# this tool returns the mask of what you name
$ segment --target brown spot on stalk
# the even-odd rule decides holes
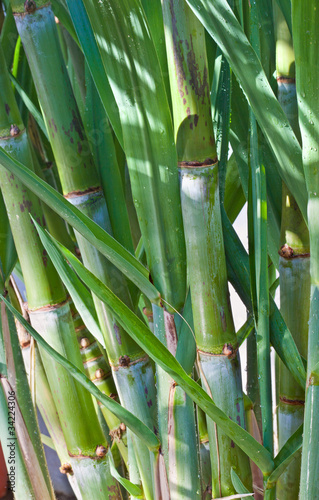
[[[13,137],[17,137],[15,136],[19,135],[20,131],[19,127],[15,124],[12,124],[10,127],[10,136]]]
[[[45,268],[47,265],[48,258],[47,257],[47,253],[45,249],[43,249],[43,257],[42,257]]]
[[[121,423],[117,428],[110,431],[109,434],[110,435],[112,440],[116,440],[118,443],[121,439],[123,434],[126,430],[126,425],[123,423]]]
[[[130,360],[129,356],[125,355],[124,356],[120,356],[119,361],[119,365],[123,367],[125,367],[129,366],[130,362]]]
[[[287,245],[289,244],[285,244],[280,248],[279,252],[279,255],[283,257],[288,259],[293,257],[294,253],[293,248]]]
[[[6,102],[5,106],[5,110],[7,115],[9,115],[10,111],[10,107]]]
[[[175,356],[176,351],[177,347],[177,340],[178,340],[175,323],[173,314],[171,314],[164,310],[164,316],[165,334],[167,346],[167,349]]]
[[[235,351],[232,345],[227,343],[223,347],[222,353],[230,359],[233,359],[236,355],[236,349]]]
[[[59,469],[62,474],[68,474],[73,475],[73,470],[71,464],[67,463],[63,463]]]
[[[78,142],[78,144],[77,149],[79,154],[81,154],[82,150],[82,146],[81,142]]]
[[[294,253],[294,249],[286,244],[282,246],[278,252],[280,256],[288,260],[291,259],[299,258],[303,258],[310,257],[310,254],[308,253],[302,253],[298,254]]]
[[[195,114],[194,117],[194,122],[195,128],[197,126],[199,118],[197,114]]]
[[[32,0],[26,0],[24,4],[24,6],[25,12],[29,14],[35,12],[36,8],[36,3]]]
[[[102,458],[106,455],[107,451],[107,448],[102,445],[99,445],[96,449],[96,453],[97,457]]]
[[[153,321],[153,314],[152,310],[149,309],[145,307],[143,309],[143,314],[147,317],[148,321]]]
[[[22,203],[20,203],[20,211],[23,212],[24,212],[25,209]]]

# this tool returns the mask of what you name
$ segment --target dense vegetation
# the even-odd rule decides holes
[[[1,291],[0,366],[0,437],[15,499],[54,499],[54,493],[44,456],[43,443],[55,449],[77,499],[135,498],[173,500],[211,498],[319,499],[319,318],[319,180],[318,169],[319,111],[318,87],[319,13],[316,0],[151,0],[0,0],[0,281]],[[247,321],[236,333],[227,284],[231,282],[247,309]],[[232,224],[247,201],[249,255],[241,244]],[[239,347],[247,341],[247,388],[242,387]],[[51,438],[39,434],[36,406],[45,422]],[[270,347],[276,352],[276,373],[271,373]],[[277,287],[280,291],[280,311],[273,298]],[[13,440],[14,468],[7,441]],[[272,401],[271,384],[276,384],[276,402]],[[276,406],[278,426],[274,427],[273,402]],[[27,303],[23,299],[21,281],[25,285]]]

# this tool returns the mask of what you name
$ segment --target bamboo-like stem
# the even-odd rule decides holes
[[[21,13],[24,9],[23,1],[12,2],[18,29],[26,51],[37,90],[39,100],[44,113],[47,128],[58,169],[64,196],[74,205],[109,232],[111,228],[105,199],[100,186],[100,180],[93,163],[93,159],[67,74],[59,44],[54,18],[49,4],[37,3],[37,9],[27,13]],[[150,394],[155,394],[154,376],[149,363],[144,361],[145,355],[117,323],[113,316],[103,303],[94,298],[95,304],[105,341],[108,355],[113,371],[113,375],[122,404],[153,428],[155,424],[155,404],[151,410],[147,406],[144,391],[137,383],[132,386],[136,389],[135,398],[132,397],[131,379],[132,375],[123,361],[129,359],[128,363],[134,362],[134,373],[139,369],[149,373],[145,376]],[[126,302],[132,307],[130,295],[123,275],[112,265],[81,235],[76,234],[84,264]],[[153,490],[149,450],[134,437],[135,453],[141,453],[139,464],[145,494]],[[58,107],[55,97],[57,87],[60,93]],[[119,380],[128,387],[124,389],[119,387]],[[136,379],[142,383],[144,375],[140,374]],[[41,46],[41,53],[37,49]],[[123,378],[127,377],[126,383]]]
[[[42,246],[29,216],[29,210],[36,220],[42,220],[41,208],[37,199],[28,193],[19,180],[9,175],[4,168],[0,166],[0,182],[26,286],[31,323],[55,349],[67,356],[73,363],[81,368],[82,362],[76,339],[71,315],[63,286],[52,264]],[[86,479],[87,495],[93,494],[98,496],[100,487],[111,485],[118,489],[117,484],[108,471],[108,463],[106,457],[100,458],[95,455],[99,445],[107,446],[95,412],[91,397],[66,371],[43,352],[41,352],[50,386],[57,407],[69,453],[75,457],[74,472],[82,483],[81,488],[86,480],[81,475],[91,467],[97,474],[96,479],[93,474]],[[25,130],[21,131],[16,125],[10,128],[10,124],[18,123],[23,127],[14,99],[10,82],[6,73],[1,72],[1,102],[0,126],[1,134],[0,143],[3,148],[28,165],[32,166],[32,158]],[[6,103],[10,111],[5,113]],[[98,480],[99,470],[103,471]],[[33,286],[35,278],[38,286]]]
[[[46,464],[43,446],[40,437],[40,432],[35,412],[32,403],[31,395],[25,370],[23,364],[23,360],[16,333],[13,316],[7,313],[4,303],[1,303],[1,326],[5,350],[7,372],[7,376],[2,373],[1,380],[2,387],[7,399],[9,408],[8,413],[8,433],[13,436],[15,430],[18,440],[13,446],[13,459],[12,463],[14,464],[14,454],[15,444],[20,447],[25,463],[26,469],[35,497],[40,496],[44,499],[48,500],[54,498],[53,489]]]
[[[280,275],[280,292],[281,310],[283,317],[293,336],[301,355],[307,358],[308,326],[310,299],[310,275],[309,236],[307,228],[297,205],[287,188],[283,185],[281,244],[279,267]],[[298,111],[295,78],[295,62],[292,39],[283,15],[279,8],[275,5],[276,37],[276,57],[278,92],[278,99],[290,122],[297,137],[300,138],[300,130],[298,124]],[[293,378],[283,363],[279,361],[279,400],[278,415],[279,437],[279,449],[283,446],[287,440],[303,422],[304,414],[304,403],[305,395],[304,390],[295,384]],[[280,500],[297,500],[299,493],[301,458],[300,452],[280,477],[277,486],[277,495]]]
[[[157,390],[158,396],[159,430],[170,492],[171,499],[195,499],[200,497],[199,467],[195,429],[195,418],[193,402],[165,371],[157,366]],[[161,307],[153,305],[154,333],[169,350],[175,355],[178,342],[174,316],[166,311]],[[189,455],[193,457],[191,464],[188,459]],[[165,481],[165,477],[160,479]]]
[[[192,297],[192,304],[199,368],[203,386],[217,404],[233,419],[244,426],[244,417],[239,360],[237,352],[237,342],[229,302],[219,205],[218,169],[211,116],[204,29],[186,4],[174,0],[163,4],[164,21],[173,108],[174,124],[181,178],[181,194],[189,278]],[[235,493],[230,476],[230,468],[234,467],[244,483],[250,485],[250,471],[248,459],[216,426],[212,421],[208,420],[208,428],[212,468],[212,496],[216,497]]]
[[[116,389],[112,374],[111,368],[98,343],[93,336],[87,329],[78,313],[74,310],[73,319],[76,333],[80,349],[86,375],[92,380],[99,390],[108,396],[116,398]],[[126,430],[125,425],[112,413],[103,405],[99,406],[107,424],[112,441],[118,448],[124,461],[127,466],[128,455],[125,432]]]

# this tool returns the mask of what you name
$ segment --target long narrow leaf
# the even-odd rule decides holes
[[[54,189],[21,163],[14,159],[0,147],[0,163],[11,172],[17,176],[20,180],[44,202],[49,206],[89,241],[130,279],[152,300],[156,303],[159,302],[159,294],[155,287],[151,284],[148,278],[148,271],[137,259],[99,226],[66,200]]]
[[[157,363],[178,383],[197,405],[201,407],[206,414],[216,422],[224,431],[264,472],[271,471],[273,466],[272,458],[267,450],[261,445],[248,433],[236,423],[228,418],[226,414],[218,408],[204,390],[194,380],[189,377],[173,355],[168,350],[153,334],[147,326],[98,279],[87,269],[82,264],[75,256],[59,243],[55,241],[56,246],[60,249],[65,257],[70,263],[78,275],[91,290],[104,302],[112,309],[118,321],[147,354]]]
[[[297,201],[300,209],[307,221],[307,194],[302,164],[301,148],[283,111],[272,90],[258,58],[226,0],[186,0],[189,5],[222,50],[237,78],[247,98],[259,124],[273,151],[278,161],[280,174]]]
[[[11,312],[43,349],[67,370],[70,374],[74,378],[93,395],[106,407],[131,429],[148,447],[151,451],[155,451],[159,448],[159,443],[158,439],[152,431],[142,422],[131,413],[111,398],[102,393],[92,381],[79,369],[72,363],[50,346],[9,302],[0,294],[0,298],[4,301],[6,305]]]

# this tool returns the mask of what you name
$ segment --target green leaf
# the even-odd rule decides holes
[[[93,31],[85,8],[82,1],[76,0],[66,0],[68,7],[76,33],[87,63],[104,107],[119,142],[123,148],[123,137],[118,108],[104,68],[101,54]],[[56,5],[56,0],[52,5]]]
[[[41,241],[54,265],[58,273],[69,293],[76,309],[82,318],[85,325],[100,344],[105,348],[105,343],[99,325],[91,293],[83,284],[72,269],[63,258],[54,245],[44,229],[35,220],[31,215],[31,217],[40,237]]]
[[[142,422],[131,413],[114,400],[102,393],[92,381],[79,369],[72,363],[50,346],[9,302],[0,294],[0,298],[4,301],[6,305],[11,312],[37,342],[52,358],[63,366],[70,374],[74,378],[103,404],[107,408],[115,415],[141,439],[151,451],[155,451],[159,448],[159,443],[158,439],[152,431]]]
[[[187,2],[210,34],[222,50],[247,98],[256,118],[278,161],[279,172],[291,192],[297,201],[306,221],[307,219],[307,194],[302,164],[301,148],[294,134],[286,116],[274,95],[260,62],[258,58],[226,0],[187,0]]]
[[[109,451],[108,457],[111,475],[126,489],[126,491],[135,498],[139,499],[143,499],[144,497],[143,493],[140,487],[139,486],[134,484],[128,480],[122,477],[117,471],[114,464],[113,458],[111,453]]]
[[[227,263],[228,277],[242,300],[250,312],[252,308],[250,293],[249,272],[249,258],[233,227],[229,221],[223,207],[221,207],[222,219]],[[271,343],[279,356],[301,387],[305,387],[306,379],[306,374],[303,362],[290,331],[284,321],[272,297],[270,297],[270,337]]]
[[[154,286],[150,283],[148,270],[129,252],[107,233],[98,225],[70,203],[64,199],[64,197],[48,184],[41,179],[28,168],[13,158],[0,147],[0,163],[11,172],[15,174],[19,179],[45,203],[49,206],[81,234],[116,266],[126,276],[137,285],[146,296],[155,303],[159,303],[159,293]]]
[[[273,466],[272,458],[267,450],[261,445],[247,432],[237,424],[228,418],[226,414],[216,406],[212,400],[202,388],[194,380],[189,377],[173,355],[168,350],[153,334],[148,327],[97,278],[87,269],[80,262],[71,252],[58,242],[54,241],[55,245],[59,248],[65,257],[70,263],[78,275],[91,290],[104,302],[112,309],[117,320],[129,334],[152,359],[158,364],[178,383],[197,405],[201,407],[212,420],[214,420],[224,431],[264,472],[271,471]]]
[[[251,496],[251,498],[254,498],[254,494],[249,492],[249,490],[244,486],[239,477],[235,471],[234,468],[231,468],[231,477],[232,483],[237,493],[239,493],[243,494],[242,498]]]
[[[36,121],[38,125],[44,134],[47,139],[49,139],[48,136],[44,121],[41,114],[35,105],[23,89],[15,78],[10,72],[9,76],[14,86],[21,97],[22,100],[30,113],[32,114]]]
[[[255,328],[254,319],[252,315],[250,315],[247,320],[244,324],[239,330],[236,334],[237,337],[238,347],[240,347],[244,341],[245,341]]]
[[[66,0],[75,25],[75,15],[85,8],[90,22],[106,74],[119,110],[123,136],[123,143],[129,169],[132,192],[139,223],[143,237],[151,277],[156,287],[167,301],[179,310],[183,307],[186,294],[186,255],[180,199],[177,164],[177,157],[171,115],[159,61],[150,30],[140,0],[109,0],[105,2],[93,2],[89,0]],[[114,104],[110,100],[109,107]],[[107,84],[104,77],[103,85]]]
[[[286,442],[277,455],[274,460],[275,466],[274,470],[269,477],[267,483],[267,487],[271,488],[275,482],[279,479],[280,475],[284,472],[295,456],[301,449],[303,441],[303,425],[300,425],[298,428]]]

